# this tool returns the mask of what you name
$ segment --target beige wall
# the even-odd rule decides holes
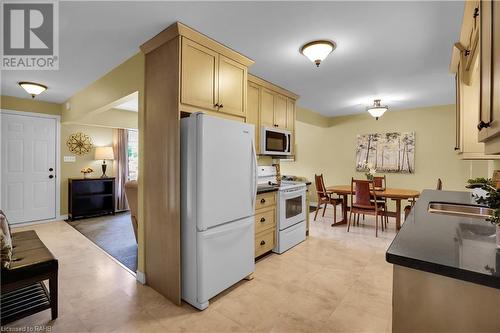
[[[102,173],[101,165],[102,161],[94,160],[94,152],[95,148],[89,153],[81,156],[72,154],[66,145],[66,141],[70,135],[77,132],[81,132],[88,135],[92,138],[95,147],[104,146],[112,146],[113,142],[113,128],[79,125],[61,125],[61,210],[61,214],[67,214],[68,204],[68,178],[82,178],[83,174],[79,171],[83,168],[90,167],[95,171],[89,176],[94,177],[100,177]],[[109,176],[114,176],[113,171],[113,161],[107,161],[108,166],[106,173]],[[76,162],[63,162],[63,156],[76,156]]]
[[[470,177],[489,176],[496,165],[490,161],[461,161],[454,151],[455,129],[455,118],[453,105],[388,112],[377,121],[367,114],[330,118],[328,127],[323,127],[300,121],[296,121],[296,150],[297,154],[295,162],[280,162],[282,173],[306,177],[313,181],[315,173],[323,173],[326,185],[349,184],[351,177],[365,178],[364,174],[355,171],[355,163],[356,135],[377,132],[382,133],[392,131],[415,131],[416,135],[415,156],[415,174],[387,174],[388,186],[420,190],[428,188],[435,188],[437,178],[442,178],[444,189],[455,190],[464,190],[465,181]]]
[[[0,108],[3,109],[39,113],[55,115],[61,115],[61,104],[46,102],[30,98],[26,98],[26,99],[9,96],[0,96]]]

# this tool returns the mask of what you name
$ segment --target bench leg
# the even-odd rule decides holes
[[[58,317],[58,276],[57,271],[50,276],[49,283],[50,301],[51,305],[51,319],[54,320]]]

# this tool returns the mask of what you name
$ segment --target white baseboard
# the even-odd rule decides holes
[[[67,219],[67,215],[60,215],[58,218],[46,220],[33,221],[20,223],[13,223],[9,225],[13,228],[19,228],[33,225],[50,223],[53,222],[63,221],[63,220]]]
[[[145,273],[137,270],[136,273],[136,279],[139,283],[144,284],[146,284],[146,278]]]

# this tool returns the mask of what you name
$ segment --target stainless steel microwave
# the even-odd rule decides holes
[[[266,155],[291,155],[292,134],[290,131],[276,128],[266,127],[262,127],[261,132],[261,140],[260,138],[261,146],[261,154]]]

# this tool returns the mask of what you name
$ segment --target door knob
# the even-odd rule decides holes
[[[53,175],[49,175],[50,180],[51,179],[55,177]]]
[[[53,168],[49,168],[50,173],[52,170],[53,172]]]

